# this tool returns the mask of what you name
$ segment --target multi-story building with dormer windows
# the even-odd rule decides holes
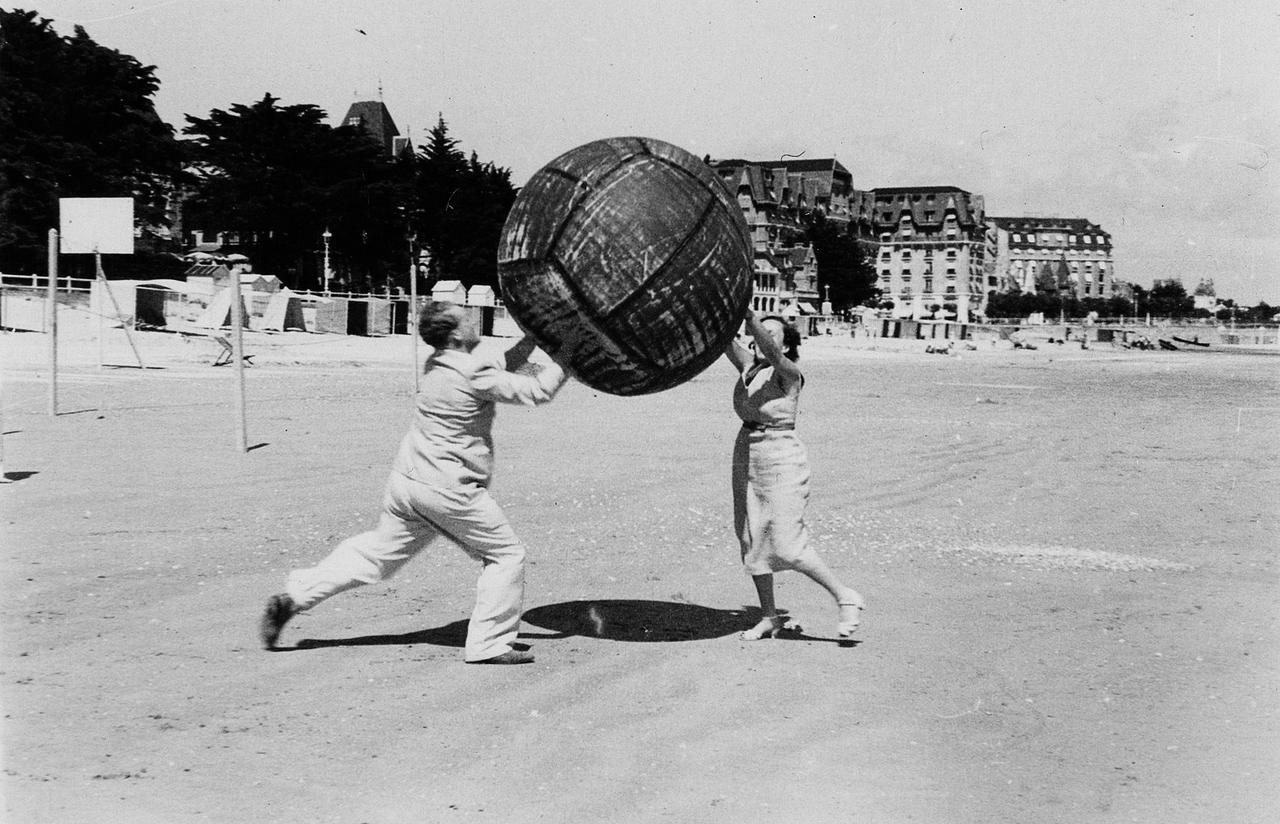
[[[1067,292],[1078,298],[1108,298],[1117,295],[1111,237],[1100,226],[1085,219],[1048,217],[992,217],[987,219],[996,233],[996,273],[1002,290],[1017,288],[1025,293],[1050,291]]]
[[[731,193],[736,195],[752,234],[755,256],[753,309],[769,313],[805,315],[817,313],[821,304],[818,288],[816,259],[802,220],[815,210],[827,219],[847,224],[851,217],[852,176],[836,159],[810,160],[749,161],[737,159],[708,161]]]
[[[886,187],[859,193],[855,213],[872,234],[874,260],[882,299],[893,303],[896,311],[931,312],[933,306],[941,306],[943,314],[964,321],[984,309],[987,292],[994,288],[994,239],[986,225],[983,197],[952,186]]]

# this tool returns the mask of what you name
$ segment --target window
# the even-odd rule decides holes
[[[935,221],[936,212],[931,210],[926,210],[923,214],[924,221],[931,222]]]
[[[1092,244],[1094,241],[1094,237],[1091,235],[1085,235],[1083,239],[1086,244]]]
[[[957,253],[955,249],[948,249],[946,253],[946,257],[947,261],[956,261]]]
[[[904,249],[902,252],[902,263],[910,263],[912,259],[912,254],[910,249]]]
[[[888,261],[891,256],[891,252],[887,249],[882,251],[880,257],[881,261]]]
[[[933,277],[924,277],[924,293],[931,293],[933,290]]]
[[[1077,243],[1077,239],[1076,235],[1072,234],[1068,236],[1068,242],[1073,245]]]
[[[1036,241],[1036,235],[1033,233],[1028,233],[1026,236],[1028,243],[1034,244]]]
[[[881,278],[886,280],[890,278],[891,274],[891,270],[886,268],[887,269],[882,269],[881,274]]]
[[[956,271],[955,267],[947,267],[946,272],[947,277],[952,278],[956,277]]]
[[[945,294],[950,295],[956,295],[956,287],[952,284],[948,284],[945,288]]]
[[[882,220],[886,222],[892,221],[893,217],[891,212],[884,212],[882,215]]]
[[[880,233],[880,243],[889,243],[891,240],[891,233]]]
[[[1016,243],[1021,243],[1021,233],[1012,233],[1012,241]]]
[[[357,115],[348,118],[347,123],[348,126],[358,127],[362,125],[363,118]]]

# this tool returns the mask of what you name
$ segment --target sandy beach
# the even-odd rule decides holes
[[[66,318],[59,342],[59,416],[47,415],[47,339],[38,333],[3,333],[3,648],[0,659],[6,822],[712,822],[1259,822],[1280,820],[1280,605],[1276,558],[1280,521],[1280,359],[1261,355],[1058,347],[1014,351],[985,340],[947,356],[835,337],[811,339],[800,351],[807,378],[799,428],[814,466],[809,522],[820,552],[870,603],[856,646],[835,643],[835,609],[817,587],[795,575],[778,578],[778,601],[803,631],[754,644],[737,638],[756,613],[730,524],[731,369],[722,362],[673,391],[636,398],[610,397],[572,382],[549,407],[500,409],[495,492],[531,553],[523,638],[538,656],[531,667],[464,667],[460,650],[477,567],[451,544],[435,544],[391,580],[337,597],[290,623],[275,654],[257,648],[256,618],[289,569],[314,563],[341,538],[371,526],[389,461],[408,422],[413,381],[409,339],[247,333],[247,453],[235,449],[234,369],[210,366],[221,347],[206,337],[138,332],[139,369],[121,330],[110,330],[99,369],[96,328]]]

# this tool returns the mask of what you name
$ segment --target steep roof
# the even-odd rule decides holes
[[[977,224],[975,210],[982,208],[974,203],[974,197],[971,193],[953,186],[923,186],[909,187],[878,188],[870,191],[873,208],[872,223],[883,226],[900,222],[904,214],[910,214],[912,223],[923,226],[941,225],[948,213],[954,211],[957,225],[971,227]]]
[[[813,159],[783,159],[770,164],[785,168],[789,171],[802,172],[814,172],[823,171],[840,173],[847,176],[851,176],[850,171],[834,158],[815,158]]]
[[[1025,216],[989,216],[988,220],[996,224],[998,228],[1009,230],[1019,229],[1033,231],[1057,230],[1080,233],[1087,232],[1104,235],[1108,234],[1098,225],[1086,219],[1080,218]]]
[[[392,151],[395,143],[394,138],[400,134],[386,106],[380,101],[361,101],[352,104],[342,121],[343,125],[357,125],[371,138],[379,143],[389,155]],[[358,121],[353,123],[353,118]]]
[[[789,189],[793,197],[799,197],[802,189],[809,195],[811,205],[814,197],[830,198],[836,186],[835,181],[839,178],[844,195],[852,194],[852,174],[835,158],[767,160],[760,161],[735,158],[713,160],[709,164],[717,170],[744,168],[767,170],[766,174],[773,180],[775,198],[782,197],[784,188]],[[803,187],[798,181],[804,181]]]

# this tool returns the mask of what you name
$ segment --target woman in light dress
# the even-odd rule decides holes
[[[732,480],[735,528],[740,543],[743,565],[755,584],[762,612],[762,620],[741,635],[746,641],[771,637],[784,627],[786,619],[778,614],[774,600],[773,573],[785,570],[800,571],[828,591],[838,607],[837,634],[842,641],[850,639],[858,627],[864,602],[860,594],[840,581],[810,545],[804,514],[808,499],[809,465],[805,448],[795,431],[799,395],[805,380],[797,364],[800,336],[797,330],[778,317],[760,318],[749,309],[744,323],[753,340],[751,349],[733,340],[726,349],[726,355],[739,373],[733,396],[734,409],[743,422],[734,446]]]

